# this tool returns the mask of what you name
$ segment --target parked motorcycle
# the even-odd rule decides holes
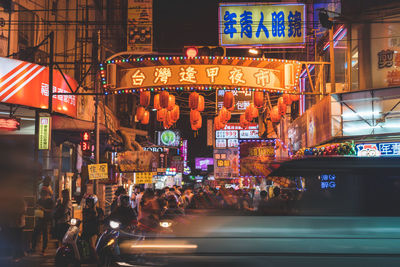
[[[80,228],[81,220],[73,218],[70,222],[70,226],[68,230],[64,236],[62,242],[62,246],[57,249],[55,259],[55,263],[56,267],[65,267],[69,266],[80,267],[81,263],[89,261],[91,256],[90,250],[89,243],[81,238],[80,233]]]

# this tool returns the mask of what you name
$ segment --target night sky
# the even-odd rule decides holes
[[[154,50],[163,53],[183,53],[183,47],[190,45],[205,45],[218,46],[218,1],[212,0],[191,1],[177,0],[154,0]],[[181,114],[180,118],[175,127],[182,131],[183,138],[188,139],[188,155],[189,165],[194,171],[194,157],[212,157],[213,148],[206,146],[207,130],[207,119],[203,112],[203,126],[196,134],[193,130],[192,132],[188,115]],[[181,109],[188,106],[187,102],[180,104]],[[215,101],[215,95],[209,97],[209,100]],[[188,98],[188,94],[184,94],[183,97]],[[208,117],[212,119],[213,115]],[[188,113],[188,108],[185,109]]]

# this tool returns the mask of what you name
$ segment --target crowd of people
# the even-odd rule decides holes
[[[176,186],[155,190],[141,186],[136,186],[130,196],[122,186],[116,190],[111,207],[111,213],[106,215],[99,206],[97,197],[92,194],[86,194],[81,201],[82,211],[82,237],[90,244],[90,248],[94,250],[96,239],[101,233],[102,228],[111,220],[119,221],[123,227],[129,227],[149,231],[156,231],[161,219],[173,220],[179,216],[183,216],[191,210],[218,210],[238,212],[247,215],[283,215],[291,213],[294,197],[286,193],[282,195],[279,187],[275,187],[272,194],[262,191],[227,188],[213,188],[206,186],[196,188]],[[49,232],[58,240],[60,246],[62,240],[69,227],[69,223],[73,214],[69,191],[66,189],[61,192],[61,197],[57,202],[53,202],[53,192],[51,188],[49,178],[46,178],[39,188],[39,196],[35,210],[35,226],[31,242],[31,253],[36,251],[38,240],[42,237],[41,252],[44,256],[47,246]],[[18,250],[17,256],[22,256],[22,251]],[[21,206],[21,211],[27,209]]]

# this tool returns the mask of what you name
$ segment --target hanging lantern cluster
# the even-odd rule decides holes
[[[149,123],[150,115],[148,110],[146,110],[150,103],[150,96],[151,96],[150,92],[141,92],[140,95],[140,106],[137,107],[136,113],[136,117],[139,122],[146,125]]]
[[[168,93],[168,92],[164,91],[159,94],[154,95],[154,107],[157,111],[157,121],[162,122],[165,129],[168,129],[176,123],[179,118],[180,114],[180,110],[178,105],[176,105],[175,100],[175,96]]]
[[[202,126],[202,119],[201,114],[200,112],[204,111],[205,105],[205,101],[203,96],[198,94],[197,92],[192,92],[189,96],[189,108],[191,109],[190,113],[190,117],[191,129],[194,131],[198,131]]]
[[[345,142],[347,143],[342,143],[328,144],[316,147],[308,148],[303,148],[298,151],[297,152],[294,157],[297,158],[305,156],[320,156],[341,155],[356,155],[356,153],[355,146],[353,142]]]
[[[299,97],[301,96],[297,95],[283,94],[282,96],[278,98],[278,102],[276,106],[274,106],[270,112],[270,116],[271,122],[276,123],[278,123],[280,121],[281,117],[285,115],[286,114],[287,106],[289,106],[293,103],[291,102],[297,101],[301,98]]]
[[[231,119],[231,113],[234,109],[234,105],[235,101],[234,96],[232,92],[229,91],[224,93],[223,106],[220,110],[218,115],[214,119],[214,126],[215,130],[220,130],[225,128],[227,122]]]

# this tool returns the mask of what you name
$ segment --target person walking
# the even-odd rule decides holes
[[[69,227],[69,223],[71,219],[72,215],[72,202],[71,202],[68,189],[64,189],[62,192],[62,200],[58,202],[55,208],[54,217],[56,228],[56,235],[59,242],[59,246],[61,245],[62,241],[63,238]]]
[[[95,243],[98,236],[100,232],[100,226],[104,219],[104,213],[102,209],[97,206],[98,199],[96,195],[89,195],[85,201],[85,207],[82,212],[83,221],[83,228],[82,235],[83,239],[88,241],[90,246],[91,252],[93,256],[96,256],[95,249]]]
[[[47,247],[48,237],[48,231],[51,220],[52,211],[54,207],[54,203],[48,190],[42,188],[40,195],[35,211],[35,225],[32,240],[32,246],[30,252],[33,253],[36,251],[37,242],[42,234],[42,251],[41,253],[44,257],[45,251]]]

